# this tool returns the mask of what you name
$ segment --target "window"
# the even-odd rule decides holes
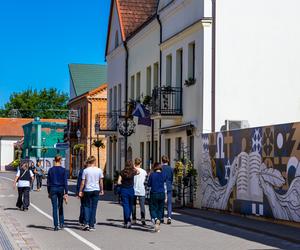
[[[154,66],[153,72],[154,70],[153,81],[154,87],[157,87],[159,84],[159,72],[158,63],[155,63]]]
[[[147,141],[146,144],[146,169],[148,169],[150,165],[150,158],[151,148],[150,141]]]
[[[137,73],[136,78],[136,100],[140,100],[141,96],[141,81],[140,83],[141,79],[141,73],[139,73],[141,72]]]
[[[177,87],[181,87],[182,85],[183,80],[182,77],[182,71],[183,67],[182,62],[183,53],[182,49],[178,49],[180,50],[177,50],[176,55],[176,85]]]
[[[194,159],[194,136],[190,136],[188,137],[189,143],[189,158],[193,163]]]
[[[140,142],[140,158],[141,158],[143,165],[144,163],[144,142]]]
[[[113,92],[113,102],[114,106],[113,104],[113,110],[116,111],[117,109],[117,86],[115,86]]]
[[[176,140],[176,159],[179,160],[182,158],[182,147],[181,142],[182,144],[182,139],[181,137],[177,137]]]
[[[165,139],[165,155],[167,155],[170,160],[171,158],[171,139]]]
[[[121,112],[122,106],[122,88],[121,84],[118,84],[118,111]]]
[[[109,112],[112,112],[113,106],[112,108],[112,103],[113,99],[112,101],[113,96],[112,93],[112,89],[109,89]]]
[[[147,69],[147,77],[146,81],[147,79],[146,85],[147,83],[146,88],[146,95],[151,96],[151,67],[150,65]]]
[[[188,78],[193,78],[194,80],[195,76],[195,42],[194,42],[190,44],[189,43],[188,50]]]
[[[116,31],[115,36],[115,43],[114,48],[116,49],[118,47],[119,43],[119,36],[118,31]]]
[[[131,93],[130,96],[131,99],[134,100],[134,96],[135,86],[135,76],[133,76],[135,75],[131,76],[131,80],[130,93]]]
[[[167,86],[171,86],[172,84],[172,55],[168,55],[166,58],[166,84]]]

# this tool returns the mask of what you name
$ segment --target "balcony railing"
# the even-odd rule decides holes
[[[152,98],[152,115],[167,116],[182,116],[182,88],[180,87],[162,86],[164,87],[158,87],[154,88]]]
[[[112,112],[110,113],[102,113],[96,114],[95,121],[95,132],[98,134],[102,132],[115,132],[117,131],[117,127],[118,117],[119,116],[117,112]]]

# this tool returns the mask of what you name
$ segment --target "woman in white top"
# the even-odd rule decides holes
[[[23,164],[22,165],[17,172],[14,182],[14,189],[17,185],[18,189],[18,199],[16,205],[20,210],[27,211],[30,204],[30,195],[29,197],[31,186],[31,181],[32,183],[34,179],[34,175],[32,172],[29,168],[29,164],[27,162]]]
[[[84,223],[83,230],[91,231],[95,231],[96,216],[97,206],[99,199],[99,195],[104,195],[103,182],[103,178],[104,178],[102,170],[95,165],[97,159],[93,156],[90,156],[86,161],[87,166],[84,170],[82,176],[82,180],[79,193],[79,197],[83,197],[84,215]]]

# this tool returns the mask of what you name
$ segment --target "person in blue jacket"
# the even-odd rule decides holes
[[[82,165],[78,174],[76,190],[76,196],[79,200],[80,198],[80,212],[79,219],[79,223],[82,227],[84,224],[84,207],[83,200],[84,202],[83,198],[79,197],[80,187],[82,180],[82,178],[83,172],[87,165],[86,162],[85,162],[83,166]]]
[[[167,224],[171,224],[172,210],[172,200],[173,182],[173,170],[169,163],[169,159],[168,156],[164,156],[166,155],[162,156],[162,171],[166,178],[165,187],[165,189],[167,197]]]

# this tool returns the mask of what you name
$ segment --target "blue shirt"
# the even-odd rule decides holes
[[[151,187],[151,193],[163,193],[165,192],[164,188],[164,184],[166,179],[166,176],[161,172],[154,172],[150,174],[148,181],[148,186]]]
[[[162,171],[166,178],[166,183],[167,191],[171,191],[173,190],[172,186],[173,182],[173,168],[172,170],[171,166],[167,165],[162,165]]]
[[[54,166],[49,169],[48,174],[47,181],[47,185],[48,193],[50,193],[50,189],[53,187],[63,187],[65,191],[65,194],[68,194],[68,187],[66,169],[60,166]]]

